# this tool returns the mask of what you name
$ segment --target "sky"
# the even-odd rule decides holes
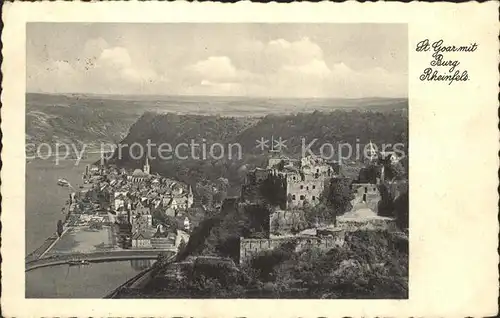
[[[162,24],[104,23],[27,23],[27,91],[45,93],[142,94],[167,95],[194,95],[308,98],[408,97],[408,49],[407,28],[406,24],[213,24],[171,23]]]

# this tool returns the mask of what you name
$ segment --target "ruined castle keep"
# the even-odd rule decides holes
[[[325,188],[325,186],[336,174],[331,165],[322,158],[309,156],[301,159],[277,158],[271,158],[266,169],[258,168],[250,172],[247,178],[246,189],[241,192],[248,194],[252,191],[244,191],[253,187],[257,187],[267,180],[271,180],[278,184],[282,185],[282,189],[273,189],[277,191],[283,191],[278,195],[285,198],[284,209],[301,208],[306,204],[313,206],[318,204]]]

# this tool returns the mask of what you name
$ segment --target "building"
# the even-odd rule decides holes
[[[127,192],[125,191],[116,191],[114,194],[114,205],[113,207],[115,212],[121,212],[125,211],[126,207],[127,196]]]
[[[378,202],[380,201],[381,197],[378,185],[370,183],[351,183],[351,190],[354,194],[354,198],[351,202],[352,208],[351,212],[362,209],[369,209],[377,213],[378,209]]]
[[[369,162],[371,162],[375,161],[378,157],[377,149],[370,139],[369,145],[368,143],[367,148],[365,146],[365,155]]]
[[[301,172],[297,173],[286,173],[286,186],[287,208],[300,207],[304,206],[306,204],[314,205],[318,204],[321,196],[325,188],[325,178],[316,178]]]
[[[150,208],[146,206],[143,202],[139,201],[136,205],[134,210],[133,211],[133,215],[150,215]]]
[[[187,192],[185,188],[178,185],[173,188],[169,194],[164,196],[162,202],[163,207],[174,211],[185,210],[192,207],[194,203],[194,196],[190,185]]]
[[[152,216],[149,208],[144,206],[140,201],[131,213],[130,221],[132,228],[132,234],[139,232],[148,231],[152,231]]]
[[[325,183],[329,182],[330,179],[336,175],[331,165],[321,158],[313,156],[308,156],[301,159],[298,167],[292,163],[285,163],[281,174],[285,176],[286,180],[286,186],[287,208],[301,207],[308,203],[313,206],[318,204],[325,189]]]
[[[142,183],[146,181],[150,178],[150,175],[139,169],[135,169],[132,175],[128,176],[128,179],[131,183],[136,184]]]
[[[147,231],[142,231],[132,234],[132,248],[150,248],[152,247],[151,242],[151,234]]]
[[[136,168],[132,174],[133,175],[128,176],[128,179],[131,183],[138,184],[142,183],[149,180],[152,177],[150,173],[151,171],[148,158],[146,156],[146,160],[142,170]]]
[[[149,160],[147,156],[146,155],[145,165],[144,163],[143,171],[144,173],[150,175],[151,173],[150,165],[149,164]]]
[[[251,201],[259,196],[259,186],[265,181],[271,178],[274,181],[281,181],[276,183],[283,187],[284,195],[286,202],[284,206],[280,204],[282,209],[299,208],[307,204],[313,205],[320,204],[320,199],[323,194],[325,187],[333,177],[338,176],[330,163],[321,158],[314,156],[308,156],[299,160],[282,157],[278,158],[270,158],[267,169],[257,168],[247,174],[246,182],[242,189],[242,196],[247,200]]]

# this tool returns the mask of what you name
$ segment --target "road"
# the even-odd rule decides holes
[[[152,277],[154,277],[156,271],[158,271],[157,263],[153,264],[153,265],[127,281],[118,287],[110,293],[103,298],[109,299],[110,298],[114,298],[118,295],[124,290],[131,288],[137,288],[138,284],[140,286],[147,283]],[[174,255],[170,256],[168,262],[174,262],[176,254],[172,254]]]
[[[170,253],[176,253],[177,249],[174,247],[160,250],[158,249],[130,250],[109,251],[80,254],[66,254],[49,257],[26,262],[25,267],[25,272],[27,272],[39,268],[59,265],[68,264],[70,261],[84,259],[91,263],[95,262],[118,261],[123,260],[146,259],[156,259],[159,253],[163,252]]]

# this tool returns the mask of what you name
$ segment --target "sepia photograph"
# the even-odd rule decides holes
[[[27,23],[26,28],[25,298],[97,298],[408,299],[409,225],[408,29],[406,24],[204,23]]]

